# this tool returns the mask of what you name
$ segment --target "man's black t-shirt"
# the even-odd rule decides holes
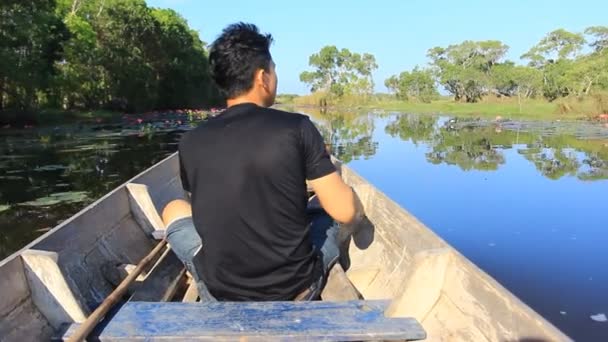
[[[204,245],[194,261],[199,273],[214,296],[223,300],[289,300],[312,284],[315,262],[306,213],[307,200],[306,179],[312,180],[329,174],[335,170],[319,132],[307,116],[262,107],[249,103],[232,106],[216,117],[211,118],[183,136],[179,146],[181,176],[184,189],[191,192],[193,219]]]

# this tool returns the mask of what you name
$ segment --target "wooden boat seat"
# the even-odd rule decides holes
[[[180,286],[184,286],[186,282],[186,270],[184,265],[170,248],[167,248],[154,267],[150,271],[137,290],[136,290],[128,301],[135,302],[139,302],[143,301],[148,302],[164,302],[172,300],[176,292]]]
[[[378,340],[403,340],[412,341],[426,339],[426,333],[420,324],[413,318],[387,318],[384,313],[390,301],[378,300],[370,301],[356,300],[336,302],[317,301],[303,302],[211,302],[204,305],[197,303],[172,303],[130,302],[121,307],[113,317],[91,334],[97,341],[159,340],[184,341],[245,340],[249,341],[308,340],[343,341]],[[77,325],[73,324],[63,336],[64,341],[76,330]]]
[[[338,263],[333,266],[329,273],[327,283],[321,294],[322,300],[329,301],[342,301],[362,299],[364,298],[362,296],[349,279],[346,274],[341,265]]]

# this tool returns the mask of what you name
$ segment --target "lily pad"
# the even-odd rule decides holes
[[[7,210],[11,208],[11,206],[9,205],[0,205],[0,213]]]
[[[39,198],[33,201],[24,202],[19,205],[32,206],[38,207],[43,206],[49,206],[54,205],[60,203],[76,203],[84,201],[88,199],[88,195],[87,192],[82,191],[80,192],[66,192],[56,193],[49,196]]]
[[[66,166],[62,165],[46,165],[44,166],[35,168],[34,171],[52,171],[63,170],[67,168]]]
[[[593,320],[597,322],[608,322],[608,317],[603,313],[599,313],[601,314],[592,315],[589,317]]]

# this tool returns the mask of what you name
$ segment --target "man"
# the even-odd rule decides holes
[[[255,25],[239,23],[228,26],[210,47],[209,62],[212,77],[227,99],[227,110],[184,135],[179,146],[181,176],[184,189],[191,193],[192,220],[188,219],[190,206],[182,201],[172,203],[164,210],[163,217],[168,224],[167,239],[200,283],[198,291],[222,301],[314,299],[318,296],[328,269],[338,259],[337,223],[352,223],[358,216],[356,195],[342,180],[331,161],[322,137],[307,116],[271,109],[277,93],[277,75],[269,49],[273,36],[260,34]],[[306,179],[312,187],[324,211],[308,212]],[[199,235],[193,234],[193,225]]]

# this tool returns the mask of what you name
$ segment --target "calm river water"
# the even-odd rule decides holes
[[[578,341],[608,341],[608,173],[608,127],[585,123],[493,121],[477,119],[395,113],[310,113],[328,142],[333,145],[334,153],[533,308]],[[183,114],[170,114],[141,120],[127,119],[117,124],[73,125],[22,130],[0,129],[0,259],[5,257],[123,182],[176,150],[180,135],[195,125],[196,120]]]

